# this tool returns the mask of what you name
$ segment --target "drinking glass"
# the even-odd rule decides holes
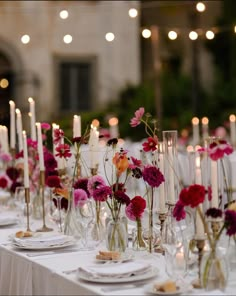
[[[81,236],[80,238],[82,245],[83,249],[89,249],[92,247],[91,243],[93,243],[88,241],[88,235],[91,230],[92,223],[94,222],[94,211],[92,201],[89,199],[85,200],[78,201],[74,206],[76,206],[75,207],[77,223],[79,224],[81,232]]]

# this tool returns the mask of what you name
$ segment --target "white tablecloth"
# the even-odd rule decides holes
[[[150,254],[146,252],[135,252],[135,258],[141,258],[146,260],[159,269],[159,273],[156,277],[146,281],[143,286],[135,287],[131,289],[125,289],[127,283],[113,284],[102,284],[80,281],[76,278],[76,273],[66,274],[62,272],[64,271],[76,269],[81,266],[85,266],[94,263],[95,257],[98,250],[88,251],[79,251],[67,253],[62,253],[58,250],[55,254],[31,257],[27,255],[31,251],[23,250],[14,250],[9,243],[9,236],[19,230],[19,226],[13,226],[6,228],[0,228],[0,295],[147,295],[147,285],[154,282],[164,280],[168,277],[165,272],[165,264],[164,257],[159,254]],[[200,295],[236,295],[236,274],[231,273],[228,286],[224,294],[219,291],[207,292],[200,290],[193,290],[191,294]],[[117,287],[116,291],[103,291],[104,287],[112,287]],[[40,226],[41,220],[33,223],[34,230],[38,224]],[[99,245],[98,249],[104,248]]]

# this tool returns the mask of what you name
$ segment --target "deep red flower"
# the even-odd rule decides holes
[[[13,193],[15,193],[16,187],[24,186],[23,185],[21,182],[13,181],[12,186],[11,184],[10,191]]]
[[[164,177],[160,170],[160,169],[155,166],[154,166],[149,165],[145,166],[142,172],[143,177],[144,181],[145,181],[152,187],[159,187],[160,184],[165,181]]]
[[[57,153],[54,155],[60,157],[60,158],[65,157],[63,158],[67,158],[71,157],[70,146],[67,144],[59,144],[56,148]]]
[[[236,212],[233,210],[226,210],[225,213],[225,226],[227,230],[226,233],[227,235],[231,236],[236,234]]]
[[[55,175],[51,175],[53,176],[48,176],[46,180],[46,185],[49,187],[61,187],[60,182],[60,177]]]
[[[17,180],[17,178],[18,178],[20,174],[18,170],[16,168],[12,167],[8,167],[6,171],[7,176],[13,181]]]
[[[21,152],[16,153],[15,158],[16,159],[23,158],[23,150],[19,151]]]
[[[114,192],[114,197],[119,203],[128,205],[130,203],[130,199],[129,196],[124,193],[124,191],[119,190]]]
[[[198,184],[194,184],[190,186],[189,187],[188,192],[189,200],[189,204],[192,208],[196,207],[201,203],[204,201],[205,195],[205,190],[204,186]]]
[[[112,186],[112,188],[113,192],[117,191],[121,191],[125,192],[126,191],[125,184],[123,183],[114,183]]]
[[[141,218],[143,214],[146,207],[146,200],[140,196],[136,196],[132,199],[131,199],[129,204],[125,209],[127,217],[131,220],[135,221],[137,219]]]
[[[80,178],[75,182],[74,186],[73,184],[74,189],[82,189],[86,192],[89,197],[90,195],[90,194],[88,190],[88,178]]]
[[[145,110],[143,107],[140,107],[139,109],[135,111],[135,117],[132,118],[130,122],[131,127],[135,127],[141,123],[141,120],[144,114]]]
[[[59,129],[55,129],[54,132],[54,142],[53,140],[54,144],[56,144],[60,143],[62,138],[64,137],[64,133],[63,130]]]
[[[173,216],[177,219],[175,220],[179,221],[185,218],[186,217],[186,213],[184,207],[185,206],[182,202],[181,200],[178,200],[173,210]]]
[[[188,188],[183,188],[180,193],[179,195],[179,199],[184,206],[188,206],[190,203],[188,195]]]
[[[157,150],[158,140],[156,136],[152,137],[148,137],[147,141],[142,144],[143,148],[144,151],[146,152],[153,151]]]
[[[7,179],[5,179],[7,178],[3,176],[1,177],[0,178],[0,187],[4,189],[7,187],[8,183]]]
[[[207,217],[216,218],[221,218],[223,214],[222,210],[218,208],[210,208],[206,211],[206,215]]]

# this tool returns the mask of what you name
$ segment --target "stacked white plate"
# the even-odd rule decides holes
[[[71,246],[75,244],[76,243],[75,239],[71,236],[64,235],[62,234],[57,235],[39,234],[37,233],[31,237],[25,238],[19,238],[13,237],[12,242],[13,246],[19,248],[23,249],[36,250],[41,250],[50,249],[61,248]]]

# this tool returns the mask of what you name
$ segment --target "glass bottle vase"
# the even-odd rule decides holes
[[[117,220],[109,219],[108,220],[106,226],[106,246],[109,251],[114,251],[125,252],[126,249],[128,244],[128,234],[126,225],[124,219],[119,218]]]
[[[202,287],[208,291],[215,290],[219,289],[220,290],[224,291],[227,284],[228,272],[228,266],[226,256],[222,256],[224,255],[216,248],[216,250],[207,251],[203,256],[201,262],[200,267],[200,271],[201,283]]]

